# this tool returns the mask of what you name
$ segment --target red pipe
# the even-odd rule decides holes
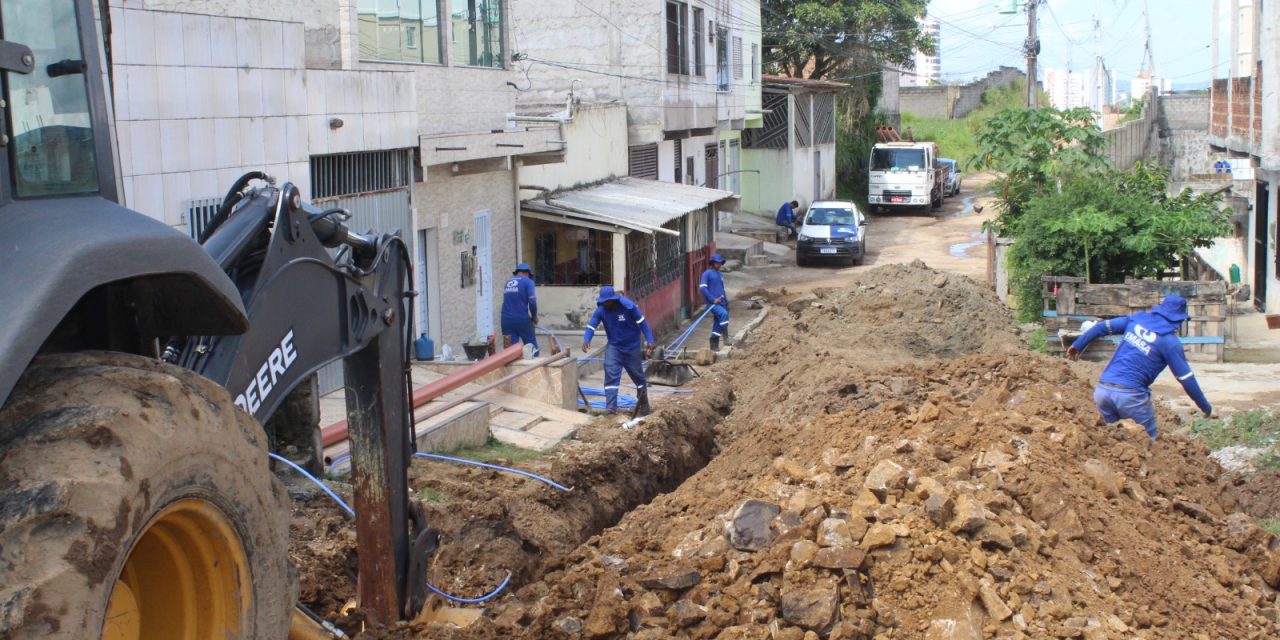
[[[438,397],[473,381],[521,358],[524,344],[516,343],[459,371],[449,374],[414,391],[412,395],[412,408],[417,408]],[[344,419],[321,429],[322,445],[327,448],[348,438],[348,421]]]

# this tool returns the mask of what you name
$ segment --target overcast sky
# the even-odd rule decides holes
[[[1094,17],[1096,5],[1101,4],[1101,49],[1106,66],[1116,70],[1117,81],[1127,82],[1142,67],[1145,37],[1144,4],[1151,7],[1152,49],[1157,75],[1172,79],[1177,85],[1208,84],[1214,66],[1210,56],[1212,0],[1058,0],[1050,0],[1038,7],[1039,36],[1041,41],[1040,68],[1070,68],[1083,71],[1093,66],[1095,54]],[[1027,33],[1026,13],[1019,1],[1020,13],[1009,15],[998,13],[996,0],[931,0],[928,14],[941,20],[942,73],[947,81],[967,81],[1001,65],[1025,68],[1025,57],[1021,49]]]

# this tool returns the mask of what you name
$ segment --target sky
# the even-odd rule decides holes
[[[1116,71],[1116,79],[1123,87],[1142,68],[1145,37],[1144,5],[1149,7],[1155,75],[1172,79],[1176,86],[1208,85],[1212,75],[1211,42],[1212,0],[1048,0],[1037,7],[1041,52],[1037,62],[1042,75],[1045,68],[1090,69],[1095,61],[1094,13],[1101,6],[1101,47],[1105,64]],[[1026,14],[1021,1],[1018,14],[999,14],[996,0],[931,0],[928,14],[941,20],[942,72],[946,81],[968,81],[1002,65],[1025,68],[1025,56],[1020,49],[1027,36]]]

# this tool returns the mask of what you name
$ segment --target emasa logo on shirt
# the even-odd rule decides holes
[[[1151,349],[1158,338],[1158,333],[1147,329],[1138,324],[1134,324],[1124,335],[1124,341],[1131,346],[1140,351],[1145,355],[1150,355]]]

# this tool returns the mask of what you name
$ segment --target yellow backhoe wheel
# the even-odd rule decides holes
[[[275,640],[286,637],[297,588],[287,558],[288,497],[268,469],[263,429],[249,416],[236,408],[223,388],[193,373],[145,358],[116,353],[82,353],[41,357],[29,368],[0,414],[0,638],[46,638],[128,640],[225,640],[235,638]]]

